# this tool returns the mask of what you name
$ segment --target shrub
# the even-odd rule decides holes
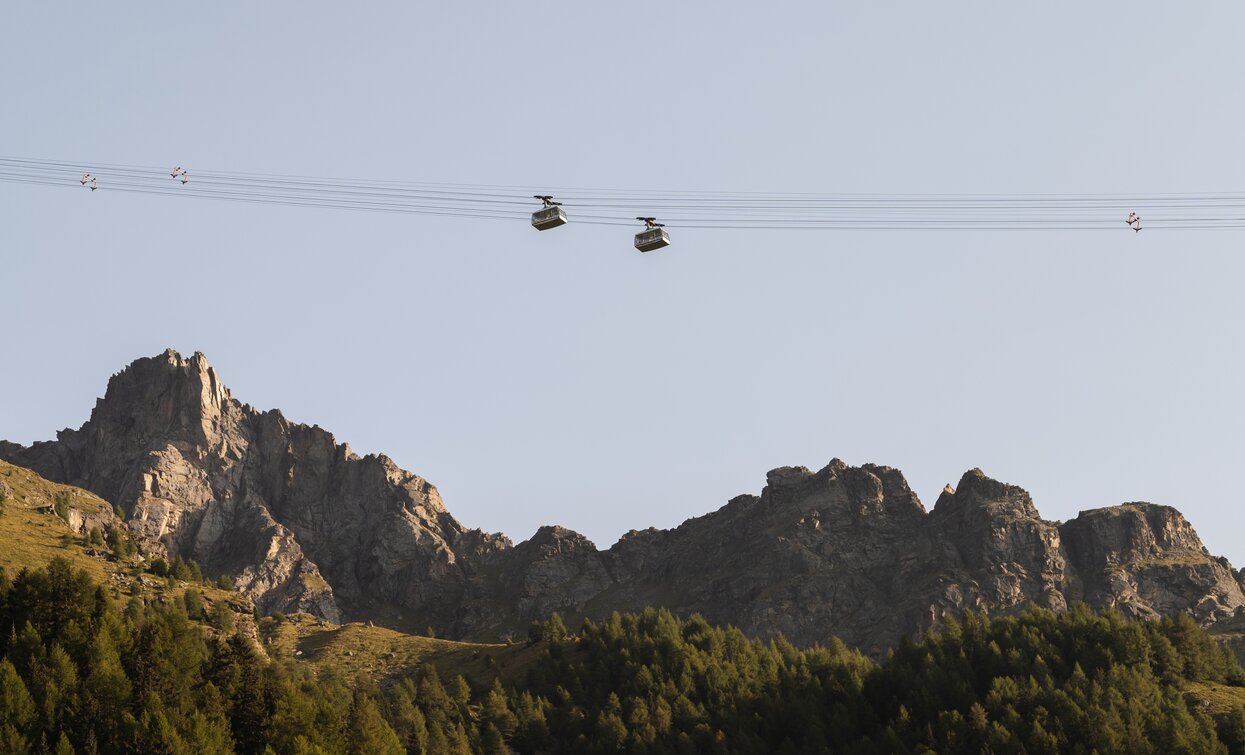
[[[529,644],[544,641],[558,643],[567,639],[568,631],[560,615],[554,611],[547,622],[533,621],[529,627],[528,634]]]
[[[233,613],[229,608],[225,601],[219,600],[213,604],[211,614],[211,622],[221,632],[227,634],[233,631],[234,627]]]
[[[168,576],[169,572],[169,568],[168,564],[164,558],[157,557],[151,561],[149,569],[154,575],[162,577]]]
[[[188,588],[183,595],[183,602],[189,617],[193,619],[201,618],[204,608],[202,592],[194,588]]]
[[[184,581],[193,581],[198,582],[202,581],[202,575],[200,567],[193,559],[189,560],[184,560],[178,554],[168,566],[168,575],[177,580]]]
[[[109,547],[117,558],[123,560],[128,558],[133,552],[133,546],[129,539],[128,530],[122,526],[118,525],[111,528],[108,533],[107,542]]]
[[[68,514],[69,510],[70,496],[68,492],[59,492],[54,497],[53,507],[55,515],[68,523]]]

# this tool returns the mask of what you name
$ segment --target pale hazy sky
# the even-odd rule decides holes
[[[1210,548],[1245,566],[1242,503],[1245,231],[956,233],[675,231],[673,247],[643,257],[630,247],[631,229],[572,225],[544,234],[519,223],[242,205],[0,183],[0,298],[4,313],[0,437],[29,443],[84,421],[113,371],[167,347],[206,354],[239,399],[329,429],[359,452],[382,452],[436,484],[460,521],[523,540],[544,522],[572,526],[606,547],[628,528],[669,527],[759,489],[772,466],[877,462],[901,468],[926,504],[970,467],[1027,488],[1047,519],[1133,499],[1172,504],[1186,513]],[[209,3],[6,3],[0,6],[0,155],[235,171],[507,185],[786,192],[1140,193],[1245,191],[1245,3],[966,3]]]

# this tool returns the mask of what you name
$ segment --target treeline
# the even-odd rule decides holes
[[[1187,703],[1181,689],[1188,680],[1245,686],[1245,678],[1233,655],[1215,642],[1187,616],[1155,622],[1128,620],[1114,612],[1098,615],[1082,606],[1060,615],[1035,609],[1014,617],[993,619],[971,613],[919,642],[905,642],[878,665],[840,644],[801,650],[782,640],[766,643],[751,641],[736,629],[713,628],[698,616],[682,622],[663,610],[614,617],[601,624],[586,623],[577,641],[556,642],[520,687],[506,696],[515,721],[503,731],[521,752],[903,753],[908,752],[1080,753],[1193,753],[1245,751],[1245,708],[1216,720]]]
[[[210,632],[200,592],[190,589],[180,599],[148,604],[136,597],[119,606],[109,597],[108,590],[64,559],[54,559],[45,570],[24,570],[12,579],[0,572],[0,753],[267,753],[404,752],[394,733],[378,711],[379,690],[372,685],[350,683],[326,673],[317,678],[304,668],[267,662],[249,637]]]
[[[1190,681],[1245,686],[1245,677],[1234,659],[1185,616],[1156,623],[1078,608],[1060,615],[1038,610],[996,620],[972,614],[919,641],[904,643],[878,664],[841,644],[799,650],[783,640],[758,642],[695,617],[683,621],[660,609],[622,615],[569,632],[557,616],[534,626],[529,637],[540,657],[522,672],[475,688],[461,677],[443,681],[431,665],[382,689],[368,679],[343,679],[330,669],[313,676],[305,663],[266,661],[248,636],[214,630],[199,597],[147,604],[137,597],[118,604],[87,574],[58,559],[42,570],[25,570],[12,579],[0,574],[0,753],[508,753],[820,753],[824,752],[1169,753],[1245,752],[1245,708],[1214,719],[1181,692]]]

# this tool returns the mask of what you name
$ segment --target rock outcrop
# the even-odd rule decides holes
[[[463,529],[446,511],[435,488],[423,479],[400,469],[384,456],[359,457],[321,428],[288,422],[278,411],[261,412],[234,400],[201,353],[185,359],[170,349],[157,357],[138,360],[110,380],[107,392],[81,430],[63,430],[54,442],[36,443],[29,448],[0,443],[0,457],[29,468],[52,480],[82,487],[123,506],[131,529],[153,547],[197,560],[209,574],[227,574],[263,610],[308,611],[334,621],[379,601],[417,607],[453,600],[466,580],[458,559],[509,545],[506,539]]]
[[[321,428],[291,423],[276,411],[259,411],[234,399],[200,353],[185,359],[172,350],[135,363],[114,377],[85,425],[28,448],[0,441],[0,457],[56,481],[83,487],[124,508],[130,528],[152,548],[196,559],[208,574],[227,574],[263,610],[308,611],[331,620],[370,618],[407,628],[431,626],[442,636],[481,640],[521,634],[529,621],[559,610],[569,621],[655,605],[736,625],[756,636],[783,634],[797,643],[825,641],[834,636],[872,652],[967,609],[1007,613],[1032,603],[1060,611],[1076,601],[1145,617],[1188,611],[1206,625],[1232,618],[1245,606],[1240,580],[1225,559],[1211,558],[1188,522],[1174,509],[1139,502],[1089,511],[1064,524],[1042,520],[1027,492],[972,470],[946,489],[928,513],[899,470],[875,465],[852,467],[836,459],[819,471],[790,466],[770,471],[760,496],[740,495],[718,510],[670,530],[633,530],[604,552],[577,532],[548,526],[515,547],[503,536],[465,528],[447,512],[434,486],[380,456],[359,457]]]

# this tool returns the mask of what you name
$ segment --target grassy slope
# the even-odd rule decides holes
[[[124,560],[117,560],[105,545],[91,545],[66,522],[52,512],[56,495],[66,495],[69,507],[77,510],[93,520],[114,521],[111,505],[88,491],[51,482],[30,470],[0,461],[0,492],[6,493],[4,513],[0,515],[0,563],[11,578],[24,568],[44,568],[53,557],[66,558],[77,568],[85,569],[95,579],[109,585],[112,598],[122,604],[133,596],[149,602],[166,602],[182,599],[186,590],[193,587],[201,593],[208,608],[218,602],[224,601],[236,616],[236,622],[248,634],[254,634],[254,629],[245,625],[251,622],[252,603],[244,596],[212,586],[164,579],[145,572],[145,561],[136,555]]]
[[[96,579],[105,580],[112,574],[123,570],[123,566],[107,557],[87,554],[88,549],[65,521],[50,512],[57,494],[68,494],[71,507],[109,517],[112,506],[85,490],[50,482],[30,470],[0,461],[0,492],[8,490],[4,511],[0,519],[0,563],[12,577],[23,568],[41,568],[58,555],[68,559],[77,567],[84,568]],[[101,552],[106,548],[100,546],[95,549]]]
[[[488,685],[498,674],[505,679],[517,679],[541,653],[542,646],[469,643],[444,640],[398,632],[390,629],[359,623],[335,625],[306,614],[297,614],[279,618],[264,618],[260,625],[266,651],[272,656],[311,664],[316,670],[328,668],[351,678],[361,674],[383,681],[410,671],[426,663],[432,663],[445,680],[461,674],[477,685]]]
[[[48,481],[30,470],[0,461],[0,492],[7,491],[7,499],[0,520],[0,563],[12,577],[23,568],[41,568],[58,555],[111,586],[112,596],[121,603],[136,595],[147,601],[178,601],[190,586],[202,592],[207,607],[224,600],[234,612],[237,625],[255,637],[250,615],[253,605],[242,595],[213,587],[163,579],[146,572],[140,556],[121,563],[103,546],[91,546],[61,518],[50,512],[57,494],[68,494],[69,505],[96,518],[111,519],[112,505],[85,490]],[[461,674],[478,684],[489,684],[496,675],[520,674],[541,652],[537,646],[463,643],[430,638],[357,623],[338,626],[302,613],[279,621],[269,617],[260,621],[264,649],[272,656],[310,663],[317,669],[331,668],[350,678],[362,673],[382,681],[410,671],[427,662],[433,662],[445,679]]]
[[[1188,682],[1184,691],[1186,697],[1202,704],[1207,712],[1213,715],[1223,715],[1240,706],[1245,705],[1245,688],[1233,687],[1223,684],[1211,682]]]

